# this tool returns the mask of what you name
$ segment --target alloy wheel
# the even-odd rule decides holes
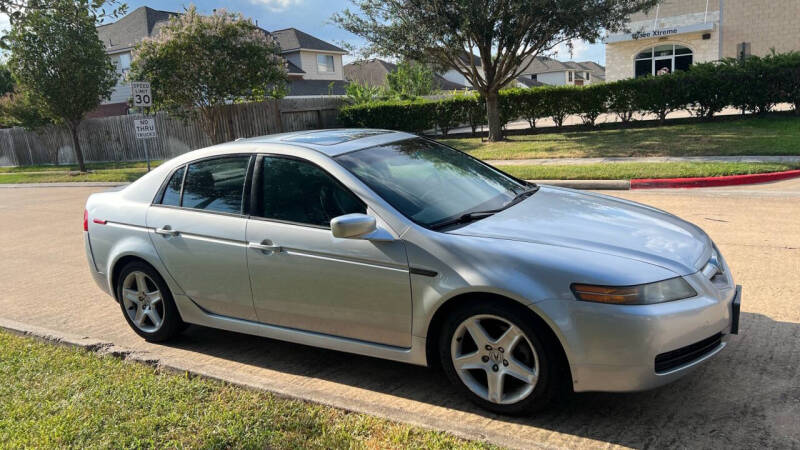
[[[539,377],[539,358],[535,348],[522,330],[506,319],[492,315],[474,315],[463,321],[456,329],[451,341],[451,359],[456,372],[465,386],[482,399],[497,404],[512,404],[524,400],[534,391]]]
[[[153,333],[159,330],[164,322],[164,303],[162,294],[153,280],[142,271],[133,271],[125,277],[122,287],[122,299],[124,308],[129,319],[138,329],[147,333]]]

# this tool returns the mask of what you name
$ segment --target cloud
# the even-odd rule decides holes
[[[281,12],[286,10],[295,5],[299,4],[304,0],[251,0],[252,4],[266,6],[270,11],[275,12]]]
[[[10,29],[10,24],[8,15],[0,13],[0,31],[9,31]]]

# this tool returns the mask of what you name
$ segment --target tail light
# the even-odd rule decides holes
[[[87,232],[88,232],[88,210],[85,209],[84,211],[83,220],[83,230]]]

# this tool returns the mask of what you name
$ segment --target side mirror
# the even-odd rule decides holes
[[[336,217],[331,220],[330,225],[333,236],[339,238],[361,238],[377,230],[376,219],[365,214],[358,213],[354,213]]]

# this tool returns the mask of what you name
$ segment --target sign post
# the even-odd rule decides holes
[[[148,173],[151,167],[147,143],[148,139],[157,137],[154,118],[149,118],[145,115],[144,119],[135,119],[134,124],[136,132],[136,138],[145,140],[143,141]],[[131,86],[133,101],[133,106],[139,108],[140,112],[145,113],[145,108],[152,107],[152,96],[150,82],[131,82]]]

